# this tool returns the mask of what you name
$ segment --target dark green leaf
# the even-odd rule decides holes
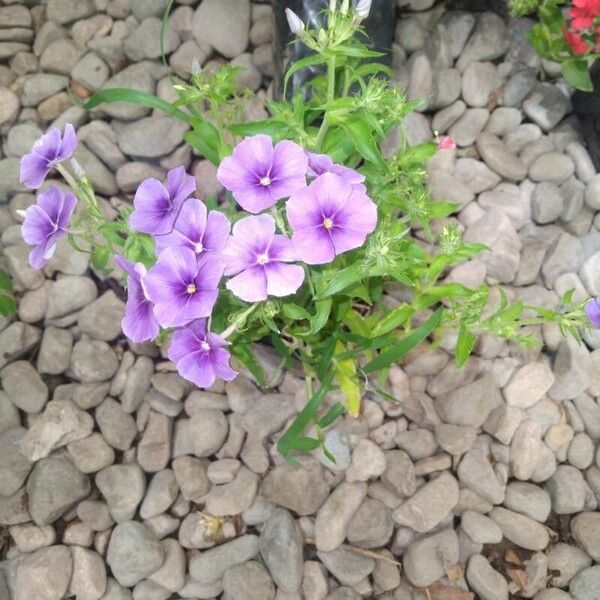
[[[413,332],[402,339],[391,347],[380,354],[366,365],[362,370],[367,374],[387,367],[401,359],[405,354],[424,340],[440,323],[443,315],[443,308],[439,307],[424,323]]]
[[[342,126],[352,140],[357,151],[368,161],[376,165],[385,170],[386,164],[382,157],[378,146],[367,123],[361,120],[352,120],[352,121],[341,123]]]
[[[322,300],[318,300],[315,302],[316,308],[316,313],[310,320],[310,331],[314,334],[320,331],[327,323],[331,310],[332,302],[331,298],[326,298]]]
[[[345,408],[343,404],[338,401],[324,416],[319,419],[317,425],[320,429],[324,429],[330,425],[343,415]]]
[[[91,110],[105,103],[123,102],[160,110],[166,114],[188,123],[191,121],[191,116],[182,111],[172,107],[168,102],[153,94],[137,90],[125,88],[111,88],[96,92],[83,106],[84,109]]]
[[[17,309],[17,303],[14,297],[10,295],[0,294],[0,315],[5,317],[9,317],[16,313]]]
[[[588,92],[593,91],[593,84],[589,73],[587,61],[584,59],[578,59],[576,60],[570,60],[562,62],[561,69],[563,76],[570,85],[576,89]]]
[[[13,287],[11,280],[8,274],[5,270],[1,269],[0,270],[0,290],[3,290],[12,291]]]
[[[374,58],[384,56],[383,53],[371,50],[363,46],[355,46],[339,45],[330,50],[335,54],[342,55],[351,57],[362,58]]]

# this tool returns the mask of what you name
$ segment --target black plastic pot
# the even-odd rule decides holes
[[[280,99],[282,91],[282,78],[286,67],[290,62],[294,62],[308,55],[310,51],[304,45],[297,41],[292,42],[292,36],[285,15],[285,8],[290,8],[311,28],[324,26],[324,11],[329,5],[328,0],[273,0],[275,20],[274,59],[275,66],[274,87],[274,96]],[[388,62],[390,61],[395,25],[395,0],[373,0],[369,16],[363,24],[369,37],[369,43],[373,49],[386,53]],[[295,90],[304,88],[305,83],[321,71],[318,67],[302,69],[294,75],[288,87],[288,95],[293,95]]]
[[[592,67],[590,73],[594,87],[594,91],[588,92],[576,91],[572,97],[572,103],[574,111],[581,123],[581,127],[588,151],[592,159],[597,170],[600,171],[600,61],[596,61]]]

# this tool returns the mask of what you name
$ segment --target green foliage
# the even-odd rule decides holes
[[[244,108],[252,95],[236,85],[239,69],[229,65],[193,73],[188,81],[175,81],[178,99],[171,104],[153,95],[131,90],[115,89],[98,92],[84,106],[90,110],[106,102],[130,102],[157,109],[191,126],[184,139],[205,157],[217,165],[243,136],[267,133],[276,141],[290,138],[310,150],[329,154],[333,160],[358,170],[365,175],[368,194],[378,206],[378,227],[363,247],[338,256],[332,264],[306,267],[306,282],[294,296],[246,305],[223,288],[213,314],[211,328],[229,338],[232,355],[265,387],[271,384],[254,350],[254,343],[266,339],[281,356],[279,371],[301,363],[306,378],[307,404],[278,442],[278,449],[286,459],[295,462],[294,454],[320,448],[333,460],[324,445],[324,430],[346,412],[357,417],[364,390],[372,391],[387,399],[393,399],[371,381],[420,344],[449,330],[456,331],[456,367],[465,365],[481,333],[490,333],[528,345],[532,341],[522,327],[553,321],[565,333],[576,337],[586,322],[582,304],[574,305],[568,294],[556,311],[509,302],[503,291],[493,295],[485,284],[473,290],[463,285],[443,281],[449,269],[487,249],[484,245],[463,242],[457,227],[447,226],[434,233],[432,221],[451,215],[457,208],[453,203],[433,201],[426,186],[426,163],[438,150],[433,142],[410,147],[404,135],[403,120],[420,103],[407,101],[403,93],[386,80],[390,68],[373,61],[380,55],[367,47],[357,16],[339,9],[329,14],[326,28],[300,31],[299,38],[314,53],[291,66],[285,77],[285,84],[295,72],[309,65],[325,65],[326,73],[313,79],[289,101],[268,101],[269,118],[245,123]],[[91,248],[92,262],[97,269],[107,269],[110,256],[118,252],[131,261],[151,266],[156,260],[152,238],[128,230],[126,209],[111,223],[102,218],[89,187],[83,182],[78,190],[89,210],[80,223],[85,248]],[[543,56],[550,56],[556,39],[550,24],[563,17],[556,0],[543,1],[543,22],[532,36]],[[400,139],[397,151],[390,157],[382,156],[381,143],[395,127]],[[214,198],[207,202],[213,208],[223,209],[234,222],[240,215],[231,196],[229,208],[218,207]],[[346,400],[324,409],[329,391],[339,389]],[[280,232],[289,233],[284,211],[275,209],[273,214]],[[582,66],[565,60],[563,69],[582,80]],[[530,10],[530,0],[514,0],[513,10]],[[383,294],[390,286],[399,291],[402,302]]]
[[[571,26],[564,9],[567,4],[566,0],[511,0],[510,5],[512,14],[519,16],[537,11],[540,21],[534,25],[529,35],[530,42],[541,57],[561,64],[561,71],[564,78],[572,87],[584,91],[593,91],[593,86],[589,73],[589,66],[593,60],[600,57],[600,53],[597,52],[596,31],[594,27],[589,31],[574,32],[588,45],[588,51],[581,54],[576,54],[565,38],[566,32],[571,31]]]
[[[0,268],[0,316],[5,317],[9,317],[16,313],[17,309],[17,304],[14,295],[12,282],[7,272]]]

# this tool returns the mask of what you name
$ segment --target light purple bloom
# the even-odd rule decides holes
[[[225,275],[235,275],[225,286],[239,298],[247,302],[255,302],[265,300],[268,295],[281,297],[295,293],[304,280],[304,270],[298,265],[286,264],[296,260],[291,240],[283,235],[275,235],[275,220],[269,215],[258,215],[244,218],[234,224],[232,236],[227,243],[223,256],[226,264]]]
[[[231,156],[224,159],[219,166],[217,177],[221,184],[230,191],[242,208],[251,213],[258,213],[273,205],[279,200],[290,195],[307,184],[305,178],[308,168],[308,159],[300,146],[288,140],[281,141],[274,146],[271,138],[266,135],[257,135],[243,139],[234,149]]]
[[[286,207],[288,220],[293,230],[292,241],[299,258],[309,264],[324,264],[332,261],[336,255],[362,246],[368,234],[375,229],[377,221],[377,208],[370,198],[363,192],[354,188],[348,183],[335,174],[326,173],[316,178],[307,188],[297,191],[288,201]]]
[[[600,328],[600,297],[590,300],[585,306],[585,311],[591,323],[596,327]]]
[[[66,123],[62,136],[58,129],[53,128],[41,137],[34,143],[30,153],[23,155],[20,164],[20,182],[31,189],[36,189],[41,186],[49,172],[59,163],[71,157],[77,144],[76,134],[72,124]]]
[[[21,230],[23,239],[27,244],[35,246],[29,256],[29,264],[36,269],[42,269],[55,252],[57,241],[67,233],[67,228],[71,219],[77,203],[77,199],[73,193],[65,192],[55,186],[51,186],[45,191],[39,194],[36,204],[27,208]]]
[[[230,354],[225,348],[228,344],[224,339],[213,333],[206,332],[205,319],[200,319],[190,323],[187,327],[174,331],[168,351],[168,358],[176,363],[177,369],[181,376],[202,388],[211,387],[217,377],[230,382],[238,374],[229,366]]]
[[[367,187],[364,184],[365,176],[353,169],[333,162],[329,156],[325,154],[310,153],[307,153],[309,161],[309,176],[316,177],[328,172],[336,174],[356,189],[365,192]]]
[[[195,198],[190,198],[183,204],[172,231],[164,235],[156,236],[155,240],[158,253],[168,247],[186,247],[191,249],[197,254],[204,252],[221,252],[225,246],[231,227],[229,219],[222,213],[218,211],[211,211],[207,213],[206,205],[200,200]]]
[[[176,327],[185,325],[196,319],[208,317],[211,313],[218,295],[218,287],[223,271],[222,261],[214,255],[208,254],[197,256],[193,250],[183,247],[166,249],[160,254],[156,263],[142,280],[142,284],[147,297],[154,305],[154,314],[161,327]]]
[[[146,179],[139,185],[134,198],[134,210],[130,217],[129,222],[132,229],[141,232],[156,235],[166,234],[172,231],[178,215],[183,204],[196,190],[196,181],[194,177],[186,174],[184,167],[179,167],[169,171],[167,175],[167,186],[153,178]]]
[[[120,268],[127,273],[127,298],[125,315],[121,323],[124,334],[132,341],[138,343],[155,339],[159,333],[159,325],[153,313],[153,305],[146,296],[141,281],[148,271],[142,263],[132,263],[120,256],[116,256],[115,261]]]

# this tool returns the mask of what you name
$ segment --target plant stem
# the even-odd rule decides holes
[[[335,98],[335,81],[336,59],[335,55],[331,55],[327,61],[327,102],[332,102]],[[317,136],[315,144],[316,150],[320,150],[324,138],[328,130],[329,125],[324,117]]]

